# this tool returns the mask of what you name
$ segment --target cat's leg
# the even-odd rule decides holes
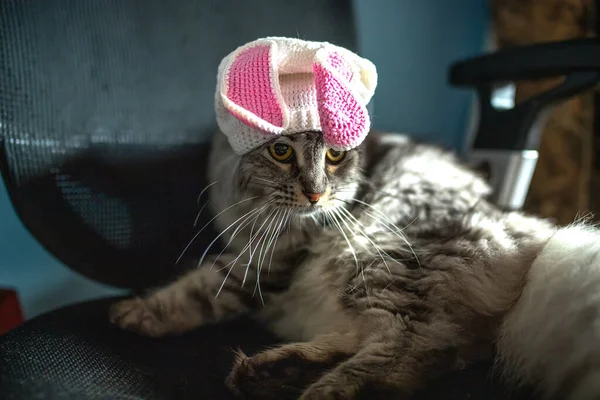
[[[355,354],[359,347],[359,338],[353,333],[323,335],[310,342],[291,343],[267,350],[250,357],[239,352],[231,372],[226,381],[228,387],[235,393],[245,398],[274,399],[298,398],[305,389],[328,370]]]
[[[213,265],[213,260],[207,260],[202,266],[189,272],[168,285],[152,292],[143,297],[138,297],[121,301],[113,305],[110,310],[110,321],[124,329],[133,331],[154,337],[182,333],[205,324],[214,323],[247,311],[257,305],[257,299],[252,297],[252,281],[246,282],[245,287],[249,292],[242,288],[242,281],[235,271],[229,274],[227,266],[236,256],[223,253]],[[251,279],[254,270],[250,268]]]
[[[359,398],[378,399],[408,399],[428,380],[457,368],[460,363],[455,346],[450,338],[455,335],[454,327],[439,320],[435,325],[419,326],[405,325],[400,316],[394,321],[389,321],[384,330],[377,329],[377,333],[367,340],[356,354],[325,374],[305,390],[301,396],[300,400],[355,399]]]

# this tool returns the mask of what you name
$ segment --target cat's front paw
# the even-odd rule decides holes
[[[248,358],[243,352],[238,351],[233,367],[226,381],[228,388],[240,398],[249,399],[297,399],[305,388],[310,384],[309,377],[305,375],[308,371],[300,365],[294,365],[287,362],[287,360],[272,357],[273,352],[267,351]]]
[[[167,327],[161,320],[160,315],[150,303],[148,299],[140,298],[133,298],[117,302],[112,305],[109,311],[109,319],[111,323],[116,325],[125,330],[132,331],[153,337],[159,337],[165,335],[168,331]]]

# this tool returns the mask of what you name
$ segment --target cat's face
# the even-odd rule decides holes
[[[308,132],[280,137],[242,157],[238,171],[238,184],[248,196],[261,196],[265,202],[269,201],[272,206],[287,209],[299,216],[313,216],[336,208],[351,201],[358,188],[361,175],[361,151],[356,149],[344,152],[339,152],[327,147],[320,132]]]

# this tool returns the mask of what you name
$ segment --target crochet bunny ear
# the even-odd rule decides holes
[[[376,76],[371,73],[371,64],[363,60],[364,69],[360,64],[356,69],[339,53],[325,48],[317,52],[313,66],[316,93],[321,127],[326,143],[337,150],[349,150],[359,145],[364,140],[370,129],[370,118],[366,105],[373,94]],[[355,69],[359,71],[359,76],[355,76]]]
[[[278,77],[277,64],[273,60],[276,51],[277,44],[272,41],[257,41],[243,47],[232,55],[223,72],[223,79],[220,85],[220,94],[224,107],[234,116],[248,126],[255,128],[268,133],[279,134],[287,127],[289,118],[287,108],[281,94]]]

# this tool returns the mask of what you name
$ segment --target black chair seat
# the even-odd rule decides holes
[[[250,352],[275,342],[275,338],[249,321],[238,321],[202,329],[186,335],[164,339],[153,339],[122,331],[108,323],[108,308],[113,298],[78,304],[54,311],[34,319],[23,326],[0,337],[1,398],[20,399],[38,398],[115,399],[193,399],[230,398],[229,393],[223,383],[233,360],[233,350],[239,346]]]
[[[110,325],[107,316],[109,305],[116,299],[104,299],[78,304],[60,309],[31,320],[22,326],[0,337],[0,398],[18,400],[39,398],[48,399],[224,399],[233,398],[224,385],[234,357],[233,350],[239,347],[247,354],[252,354],[267,346],[278,342],[274,336],[251,321],[242,319],[200,329],[181,336],[161,339],[151,339],[120,330]],[[429,386],[415,399],[459,399],[482,400],[507,399],[508,395],[505,389],[491,378],[490,366],[484,365],[449,375]]]

